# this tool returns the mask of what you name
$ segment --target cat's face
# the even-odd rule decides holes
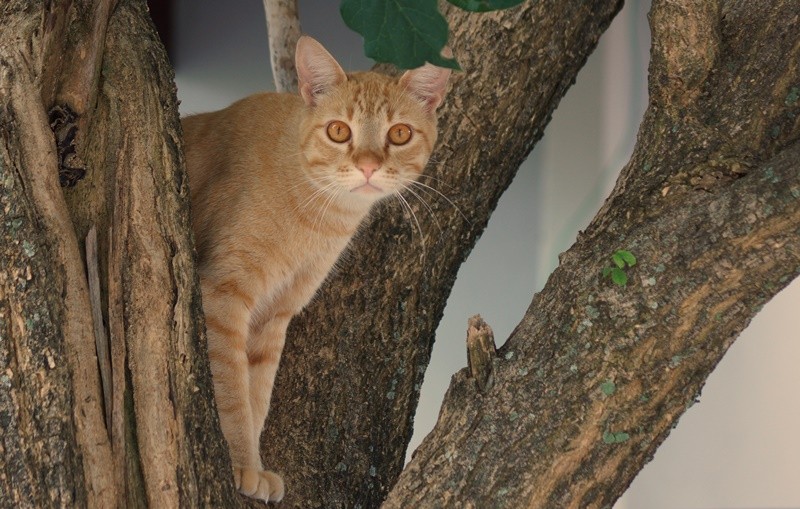
[[[441,103],[449,71],[429,65],[409,72],[397,79],[375,73],[356,73],[346,76],[330,55],[315,41],[303,37],[298,45],[297,62],[301,93],[307,105],[306,115],[300,126],[301,159],[308,177],[318,189],[340,201],[357,206],[368,206],[380,199],[398,192],[415,180],[424,169],[437,137],[435,108]]]

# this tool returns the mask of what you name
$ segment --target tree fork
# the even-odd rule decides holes
[[[265,465],[284,474],[287,485],[286,505],[292,507],[375,507],[381,504],[402,469],[423,375],[429,361],[433,338],[458,268],[478,238],[498,200],[549,121],[550,115],[621,5],[620,1],[567,2],[551,1],[527,2],[513,9],[476,15],[454,8],[445,10],[453,34],[449,44],[465,72],[452,75],[450,90],[440,111],[439,140],[422,182],[441,191],[445,198],[432,192],[427,206],[409,199],[420,226],[395,203],[385,203],[357,237],[337,270],[307,309],[291,323],[262,442]],[[474,47],[491,44],[491,57]]]

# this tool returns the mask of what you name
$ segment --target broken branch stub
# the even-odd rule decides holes
[[[493,371],[493,361],[496,357],[496,347],[493,332],[490,326],[484,321],[480,315],[476,315],[468,319],[467,344],[467,348],[468,366],[470,371],[470,375],[475,381],[477,388],[481,393],[485,393],[490,390],[494,382]]]

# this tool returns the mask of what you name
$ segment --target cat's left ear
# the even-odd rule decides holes
[[[348,80],[346,75],[340,66],[333,57],[320,43],[308,36],[301,36],[297,42],[295,57],[300,93],[308,106],[316,106],[319,96],[323,95],[333,87]]]
[[[447,81],[451,73],[450,69],[443,68],[427,63],[421,67],[405,72],[400,79],[400,84],[414,97],[420,101],[428,112],[433,113],[443,101],[446,88]]]

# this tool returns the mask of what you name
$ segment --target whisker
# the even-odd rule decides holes
[[[436,215],[433,210],[430,206],[424,199],[424,198],[417,193],[409,186],[404,186],[403,189],[407,191],[417,198],[425,207],[427,209],[439,231],[442,232],[443,230],[440,224]]]
[[[338,196],[341,190],[337,189],[334,193],[329,193],[327,198],[323,204],[322,208],[320,208],[313,224],[313,229],[316,230],[318,223],[321,230],[324,218],[327,211],[330,206],[333,202]]]
[[[425,236],[416,215],[407,200],[403,197],[401,193],[397,191],[394,191],[394,195],[398,197],[399,200],[404,207],[410,214],[419,232],[420,239],[420,243],[422,250],[423,259],[426,255]]]
[[[417,177],[420,178],[426,178],[434,181],[438,184],[443,185],[449,188],[450,192],[456,189],[455,187],[447,182],[443,179],[439,178],[426,174],[422,174]]]
[[[330,189],[336,185],[336,182],[332,181],[322,187],[316,189],[301,203],[296,207],[295,211],[305,208],[318,198],[326,193]]]
[[[335,180],[335,175],[321,175],[316,177],[310,176],[304,176],[296,180],[295,184],[289,190],[293,190],[301,185],[310,183],[320,185]]]
[[[472,225],[472,223],[467,217],[460,209],[451,199],[441,192],[433,187],[418,181],[411,179],[400,177],[403,182],[411,185],[409,186],[418,186],[425,189],[429,190],[435,193],[440,196],[450,204],[468,224]]]
[[[314,223],[311,227],[316,228],[316,222],[322,223],[322,217],[325,213],[325,210],[329,205],[339,194],[336,188],[336,182],[331,182],[314,192],[306,201],[303,205],[303,208],[310,207],[315,201],[317,205],[313,206],[315,214]],[[323,203],[319,203],[321,199]]]
[[[329,187],[332,187],[332,185],[324,188],[320,188],[313,193],[308,196],[305,201],[301,203],[296,207],[295,211],[304,211],[308,207],[314,202],[326,195],[326,192]]]
[[[322,185],[324,183],[335,179],[335,175],[321,175],[316,177],[304,175],[291,179],[295,182],[288,188],[288,191],[292,191],[303,185],[311,183],[312,184]]]

